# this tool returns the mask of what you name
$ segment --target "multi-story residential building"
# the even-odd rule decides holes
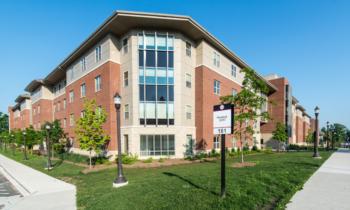
[[[12,129],[22,129],[28,127],[32,124],[31,108],[31,102],[30,95],[28,94],[21,94],[16,98],[15,102],[16,102],[15,106],[11,107],[10,106],[8,110],[9,114],[9,128]]]
[[[240,70],[249,66],[190,17],[164,14],[125,12],[117,12],[108,19],[73,52],[54,69],[44,79],[32,81],[25,89],[31,94],[32,104],[33,124],[35,128],[39,128],[45,121],[60,120],[63,127],[74,143],[74,151],[79,152],[78,145],[74,131],[76,121],[83,113],[83,105],[84,99],[95,99],[98,105],[106,111],[108,116],[104,129],[111,138],[108,144],[109,153],[115,154],[116,148],[116,114],[113,102],[113,96],[118,92],[122,98],[121,113],[122,111],[121,125],[122,147],[125,152],[139,155],[140,158],[165,156],[176,157],[183,157],[187,145],[190,139],[196,139],[198,149],[208,150],[220,148],[220,141],[213,134],[213,106],[220,103],[220,96],[235,94],[240,91],[244,76]],[[250,146],[254,144],[260,145],[260,120],[254,123],[254,128],[257,132],[250,141]],[[228,148],[240,146],[231,134],[226,136]],[[257,74],[257,77],[266,82],[272,93],[277,90],[275,86]]]
[[[310,123],[311,117],[307,114],[305,109],[301,105],[297,104],[300,102],[292,95],[292,87],[287,78],[273,74],[265,77],[269,82],[277,87],[277,91],[274,92],[268,96],[268,100],[271,105],[268,111],[271,119],[267,122],[262,124],[261,127],[262,138],[261,143],[264,143],[264,146],[268,146],[274,148],[278,146],[277,142],[272,140],[273,132],[276,128],[276,125],[278,122],[283,124],[286,126],[287,132],[289,138],[288,143],[293,144],[304,144],[310,129]]]

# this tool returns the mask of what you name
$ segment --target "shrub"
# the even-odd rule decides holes
[[[196,154],[195,153],[194,159],[199,159],[200,160],[208,157],[208,154],[204,152],[200,152]]]
[[[163,163],[164,162],[164,158],[160,158],[158,161],[158,162]]]
[[[256,145],[255,144],[252,148],[252,151],[258,151],[258,149]]]
[[[235,148],[231,148],[231,153],[235,153],[236,151],[236,149]]]
[[[250,146],[246,145],[243,147],[243,151],[249,151],[249,147]]]
[[[153,162],[153,158],[151,157],[147,158],[149,159],[143,160],[143,163],[152,163]]]
[[[136,155],[132,155],[122,154],[122,164],[130,165],[135,163],[138,159],[138,156]],[[116,157],[116,162],[118,161],[118,157]]]
[[[210,153],[210,157],[218,157],[221,155],[214,149],[212,149]]]

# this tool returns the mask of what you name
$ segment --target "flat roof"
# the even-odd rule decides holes
[[[51,84],[56,83],[64,77],[66,68],[68,67],[99,41],[108,34],[112,34],[118,38],[133,29],[143,29],[156,30],[160,28],[172,31],[178,31],[195,41],[205,40],[223,54],[237,63],[241,68],[250,67],[249,65],[230,50],[222,43],[189,16],[167,14],[153,13],[122,11],[116,11],[104,22],[85,40],[54,69],[46,76],[44,80]],[[278,89],[256,72],[257,77],[266,82],[270,89],[274,91]]]
[[[24,100],[26,99],[30,99],[30,95],[27,93],[26,93],[19,95],[15,100],[15,102],[20,103]]]

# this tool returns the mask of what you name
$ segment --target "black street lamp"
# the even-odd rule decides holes
[[[329,149],[329,143],[330,139],[329,132],[329,121],[326,122],[327,126],[326,135],[327,140],[326,145],[327,143],[327,152]]]
[[[124,186],[128,184],[128,182],[126,178],[124,177],[123,173],[121,147],[121,136],[120,115],[121,101],[121,97],[117,92],[114,97],[114,102],[116,110],[117,129],[117,137],[118,155],[118,172],[117,177],[114,181],[113,183],[113,187],[117,187],[116,188]]]
[[[50,156],[50,145],[49,132],[51,128],[50,125],[47,124],[45,127],[46,133],[46,143],[47,159],[48,157],[47,162],[47,167],[44,169],[48,170],[52,169],[52,166]]]
[[[318,152],[318,148],[319,136],[319,120],[318,118],[319,114],[319,110],[320,110],[318,106],[316,106],[314,110],[315,112],[315,130],[314,147],[314,152],[313,157],[316,158],[321,158]]]
[[[24,150],[24,159],[27,160],[28,160],[26,148],[26,133],[27,132],[23,131],[23,136]]]

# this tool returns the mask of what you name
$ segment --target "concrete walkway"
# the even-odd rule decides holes
[[[350,209],[350,150],[346,149],[339,149],[337,152],[333,153],[329,159],[315,172],[305,184],[302,190],[296,193],[291,200],[287,207],[288,210],[341,210]]]
[[[5,203],[0,203],[0,209],[5,208],[3,209],[25,210],[32,209],[39,210],[43,209],[52,210],[76,210],[76,187],[73,185],[54,178],[8,158],[0,154],[0,172],[4,177],[4,181],[9,181],[20,195],[15,199],[1,200]]]

